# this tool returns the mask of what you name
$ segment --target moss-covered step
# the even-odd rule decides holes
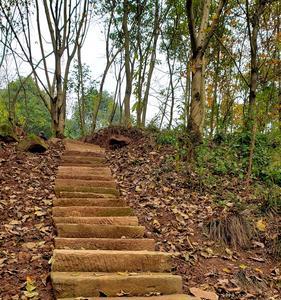
[[[112,225],[120,225],[137,226],[138,224],[138,218],[134,216],[123,216],[119,217],[53,217],[53,220],[55,224],[63,224],[61,223],[70,224],[91,224]]]
[[[200,300],[200,298],[198,298],[182,294],[176,294],[174,295],[157,296],[143,297],[122,297],[122,300]],[[99,297],[87,297],[87,300],[98,300],[101,298]],[[77,300],[77,298],[61,298],[57,300]],[[107,300],[115,300],[118,298],[114,297],[107,297],[106,296]]]
[[[59,166],[58,169],[58,175],[63,174],[61,173],[68,174],[75,174],[92,175],[96,175],[111,176],[111,172],[110,168],[105,166],[101,167],[82,166]]]
[[[141,226],[136,226],[114,225],[87,224],[56,224],[57,231],[58,233],[58,237],[81,238],[142,238],[144,235],[145,227]]]
[[[132,216],[133,212],[131,208],[129,207],[99,207],[93,206],[89,207],[81,206],[69,206],[67,207],[53,207],[53,217],[101,217],[122,216]]]
[[[155,243],[154,239],[145,239],[141,238],[137,239],[137,238],[133,239],[129,238],[69,238],[55,237],[55,249],[76,249],[95,250],[99,249],[104,250],[140,250],[155,251]]]
[[[77,179],[65,179],[57,178],[55,181],[55,188],[60,188],[67,187],[65,188],[74,187],[96,187],[111,188],[116,189],[116,183],[113,179],[110,181],[85,180]]]
[[[123,200],[119,198],[55,198],[53,201],[53,206],[63,206],[61,207],[70,206],[92,206],[111,207],[119,207],[126,206],[126,202]]]
[[[94,186],[57,186],[56,184],[55,188],[55,192],[57,195],[61,193],[62,192],[76,192],[81,193],[79,192],[88,193],[109,194],[119,196],[120,193],[119,192],[116,188],[112,187]]]
[[[158,293],[166,295],[173,294],[182,294],[182,278],[179,276],[163,273],[133,274],[116,273],[112,274],[106,273],[92,273],[84,272],[80,273],[76,272],[51,272],[51,277],[56,296],[57,298],[72,297],[98,297],[106,295],[108,297],[117,297],[121,293],[125,294],[127,293],[131,296],[144,296],[148,294]]]
[[[47,143],[42,139],[39,137],[35,135],[31,135],[27,137],[26,137],[22,140],[21,140],[17,146],[17,149],[20,151],[27,151],[35,153],[41,153],[45,152],[48,148],[49,147]]]
[[[13,127],[9,124],[3,123],[5,124],[0,124],[0,140],[3,140],[5,142],[17,142],[19,140],[13,129]]]
[[[111,194],[98,193],[88,192],[75,192],[61,191],[56,194],[58,198],[118,198],[119,195]]]

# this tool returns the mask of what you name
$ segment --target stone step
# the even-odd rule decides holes
[[[85,153],[89,153],[98,152],[104,153],[105,151],[106,150],[97,145],[86,143],[81,142],[77,141],[65,141],[65,151],[77,151]]]
[[[111,176],[111,171],[109,167],[96,167],[78,166],[72,166],[74,167],[68,166],[59,166],[58,169],[58,174],[66,173],[67,174],[73,174],[96,175]]]
[[[98,250],[75,250],[55,249],[53,253],[52,264],[52,271],[67,272],[106,272],[110,273],[119,272],[153,272],[158,273],[170,272],[173,266],[173,259],[174,255],[168,253],[152,251],[142,251]]]
[[[117,198],[117,195],[111,194],[96,193],[88,192],[74,192],[60,191],[62,192],[57,192],[57,197],[62,198]]]
[[[101,175],[97,174],[91,175],[80,173],[71,173],[63,171],[64,172],[59,172],[56,178],[59,179],[70,179],[87,180],[104,181],[112,181],[113,179],[111,175]]]
[[[165,295],[182,293],[182,280],[180,276],[159,273],[137,274],[130,274],[126,275],[122,273],[115,273],[111,274],[107,273],[92,273],[84,272],[80,273],[76,272],[52,272],[51,277],[55,294],[57,298],[78,297],[116,297],[121,294],[127,293],[131,296],[144,296],[153,293],[160,293]]]
[[[55,198],[53,201],[53,206],[92,206],[111,207],[121,207],[126,205],[125,201],[118,198]]]
[[[99,250],[97,249],[106,250],[140,250],[155,251],[155,243],[154,239],[145,239],[139,238],[141,239],[107,238],[61,238],[57,237],[59,238],[55,238],[55,248],[60,249],[72,249]]]
[[[112,180],[110,181],[101,181],[91,180],[71,179],[65,179],[57,178],[55,181],[55,188],[59,188],[61,189],[65,187],[68,189],[70,187],[94,187],[111,188],[116,189],[116,182]]]
[[[104,156],[95,155],[94,152],[92,156],[88,155],[86,156],[82,154],[78,156],[77,155],[73,156],[69,155],[63,155],[61,159],[61,161],[72,161],[84,163],[90,163],[101,162],[105,162],[106,160]]]
[[[99,207],[93,206],[89,207],[81,206],[70,206],[66,207],[53,207],[52,212],[53,210],[53,216],[56,217],[98,217],[119,216],[132,216],[133,214],[133,210],[129,207]]]
[[[122,300],[200,300],[200,298],[197,298],[190,296],[182,294],[178,294],[174,295],[157,296],[143,297],[122,297]],[[99,297],[87,297],[87,300],[98,300],[101,298]],[[57,300],[76,300],[80,298],[78,298],[61,298]],[[118,298],[114,297],[107,297],[108,300],[115,300]]]
[[[138,224],[138,218],[134,216],[129,216],[131,217],[53,217],[54,223],[57,224],[92,224],[111,225],[118,225],[137,226]]]
[[[92,157],[100,157],[104,158],[105,156],[105,154],[102,150],[101,152],[101,148],[98,149],[93,151],[78,151],[70,150],[64,151],[63,156],[75,156]]]
[[[61,166],[70,166],[74,167],[76,166],[81,167],[79,166],[92,167],[101,167],[105,166],[105,162],[103,161],[96,161],[84,160],[82,161],[78,159],[77,160],[72,158],[67,159],[67,158],[63,160],[60,163]]]
[[[111,225],[89,224],[59,224],[59,222],[56,226],[58,233],[58,237],[81,238],[124,238],[122,237],[131,238],[142,238],[144,235],[145,227],[141,226],[135,226],[115,225]]]
[[[119,192],[115,187],[111,187],[93,186],[55,186],[55,192],[56,194],[60,194],[62,192],[78,192],[91,193],[106,194],[110,194],[114,195],[119,196],[120,193]]]

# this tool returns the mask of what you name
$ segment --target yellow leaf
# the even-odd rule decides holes
[[[265,220],[261,219],[260,220],[256,222],[256,227],[259,231],[264,232],[266,229],[267,224],[266,224]]]
[[[242,264],[239,265],[240,269],[244,270],[248,267],[246,265]]]
[[[230,269],[226,268],[223,268],[223,272],[230,274],[232,273]]]
[[[263,271],[261,269],[257,268],[255,268],[255,271],[261,274],[263,274]]]

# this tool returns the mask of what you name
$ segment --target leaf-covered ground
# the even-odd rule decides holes
[[[253,207],[257,206],[258,200],[254,195],[254,190],[238,179],[225,177],[217,178],[217,183],[213,189],[203,188],[198,175],[187,168],[185,163],[179,163],[172,159],[175,155],[174,150],[167,147],[158,147],[150,137],[139,138],[134,135],[129,146],[107,152],[109,162],[121,189],[122,195],[134,209],[141,222],[147,229],[146,236],[157,240],[157,249],[170,252],[180,252],[180,257],[176,259],[175,273],[183,275],[184,281],[184,289],[188,294],[193,287],[200,288],[199,292],[205,290],[213,292],[212,296],[218,295],[222,299],[281,299],[281,273],[280,260],[272,255],[270,245],[271,236],[280,233],[280,215],[267,215],[263,218],[254,211]],[[228,213],[234,205],[229,194],[234,194],[246,205],[242,212],[256,230],[255,236],[251,242],[250,248],[246,250],[232,247],[210,239],[206,233],[205,226],[211,220]],[[218,205],[218,199],[228,199],[227,203],[223,206]],[[99,136],[95,141],[103,143],[107,140]]]
[[[62,149],[60,144],[55,145],[51,144],[49,150],[42,154],[23,153],[16,151],[15,144],[7,144],[1,143],[0,148],[0,225],[0,276],[1,280],[0,289],[0,300],[6,300],[29,299],[38,294],[40,299],[44,299],[49,300],[53,299],[49,274],[50,265],[49,261],[52,255],[54,234],[51,213],[52,199],[54,195],[53,189],[56,170],[59,162]]]

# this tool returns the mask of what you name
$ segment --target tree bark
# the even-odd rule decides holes
[[[124,36],[124,40],[125,62],[125,66],[126,82],[126,86],[124,98],[124,116],[123,123],[125,127],[130,127],[131,125],[130,110],[130,101],[132,90],[132,73],[130,59],[130,40],[128,28],[128,21],[129,5],[128,0],[124,0],[123,5],[123,14],[122,27]]]
[[[224,6],[227,2],[227,0],[220,0],[210,26],[208,24],[211,6],[211,0],[204,1],[204,4],[198,33],[196,33],[195,26],[195,22],[193,8],[193,0],[186,0],[186,16],[187,14],[189,33],[190,37],[192,54],[191,65],[192,76],[191,91],[191,107],[187,126],[193,147],[202,142],[203,135],[203,131],[205,107],[204,74],[203,62],[205,53],[211,38],[214,34],[218,26],[220,17]]]

